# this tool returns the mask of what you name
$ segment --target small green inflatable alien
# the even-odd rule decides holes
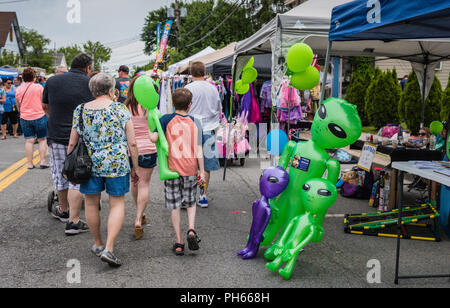
[[[278,165],[289,171],[290,182],[287,188],[276,201],[272,200],[272,212],[271,219],[263,235],[264,239],[261,246],[270,246],[279,232],[283,233],[288,224],[294,217],[306,213],[300,197],[300,190],[308,180],[322,177],[327,169],[328,173],[327,179],[333,184],[337,183],[340,173],[340,165],[338,161],[330,158],[326,150],[345,147],[355,142],[360,137],[362,130],[362,124],[355,105],[349,103],[342,99],[330,98],[321,105],[315,116],[311,129],[312,139],[306,142],[296,143],[292,141],[286,145]],[[266,259],[271,260],[275,259],[274,248],[270,247],[265,253]]]
[[[277,243],[272,246],[276,258],[274,261],[266,264],[267,268],[274,272],[281,266],[283,262],[288,262],[284,269],[279,270],[279,274],[288,280],[290,278],[299,253],[308,242],[321,242],[323,235],[323,230],[322,223],[329,207],[333,205],[337,198],[337,192],[336,185],[331,183],[327,180],[318,178],[307,181],[303,186],[300,193],[302,203],[306,212],[293,218],[289,223],[285,230],[281,235]]]

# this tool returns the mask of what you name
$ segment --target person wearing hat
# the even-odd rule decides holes
[[[119,76],[120,77],[116,79],[116,88],[119,92],[120,93],[118,99],[119,102],[124,103],[128,95],[128,91],[131,81],[129,77],[129,69],[126,65],[121,65],[118,72]]]

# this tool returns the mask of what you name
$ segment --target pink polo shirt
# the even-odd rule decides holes
[[[37,84],[30,82],[22,84],[19,88],[16,89],[16,100],[18,105],[20,109],[20,118],[27,121],[37,120],[43,117],[45,113],[42,107],[42,94],[44,89],[41,84]]]

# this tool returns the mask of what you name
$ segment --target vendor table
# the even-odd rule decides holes
[[[402,146],[395,148],[391,146],[386,146],[378,145],[377,149],[377,153],[381,153],[389,155],[391,160],[391,164],[394,162],[400,162],[417,160],[426,161],[440,161],[443,157],[443,153],[440,151],[434,151],[423,149],[409,148]],[[391,194],[388,201],[388,209],[391,210],[398,208],[397,199],[395,193],[391,193],[397,191],[396,186],[397,170],[393,169],[391,175],[390,188]],[[361,150],[367,141],[359,140],[350,146],[350,149]]]
[[[399,279],[408,279],[431,278],[450,278],[450,274],[438,275],[426,275],[404,276],[399,276],[400,247],[402,226],[402,206],[403,190],[404,172],[419,176],[426,179],[448,186],[450,186],[450,176],[443,175],[438,173],[431,169],[419,169],[415,167],[414,162],[392,162],[392,168],[398,170],[397,184],[399,189],[398,198],[399,214],[398,227],[397,244],[396,261],[395,280],[395,284],[398,284]]]
[[[401,146],[394,148],[391,146],[385,146],[379,145],[377,148],[377,152],[389,155],[391,159],[391,163],[398,161],[408,161],[417,160],[430,161],[434,160],[438,161],[443,159],[443,153],[440,151],[433,151],[424,149],[408,148]],[[359,140],[354,143],[355,144],[350,145],[350,149],[361,150],[367,141]]]

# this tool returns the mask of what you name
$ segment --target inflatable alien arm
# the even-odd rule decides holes
[[[290,141],[286,146],[280,158],[279,165],[281,167],[286,170],[289,164],[295,149],[297,145],[297,143],[293,141]]]
[[[331,183],[336,184],[337,184],[340,175],[341,167],[340,169],[340,164],[337,160],[333,159],[329,159],[326,164],[328,172],[328,174],[327,178]]]

